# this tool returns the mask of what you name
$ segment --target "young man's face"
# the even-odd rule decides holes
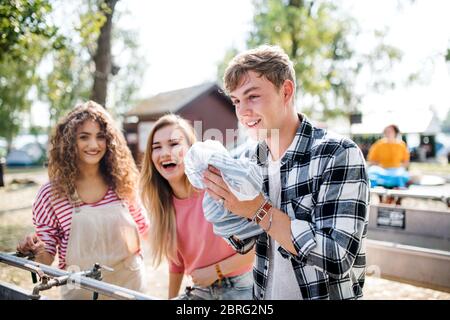
[[[284,97],[284,88],[278,89],[273,84],[263,76],[259,76],[256,72],[249,71],[246,76],[243,76],[237,88],[230,93],[231,100],[235,106],[236,114],[240,122],[248,131],[251,137],[258,140],[262,140],[270,135],[272,129],[280,129],[283,121],[283,117],[286,113],[286,100]]]

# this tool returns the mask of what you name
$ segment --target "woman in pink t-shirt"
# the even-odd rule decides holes
[[[252,299],[252,293],[253,281],[251,273],[254,257],[254,251],[244,255],[237,254],[221,237],[214,234],[213,227],[204,217],[202,203],[204,192],[194,189],[185,175],[183,159],[190,146],[195,142],[195,135],[192,126],[185,120],[175,115],[165,115],[158,120],[150,133],[142,166],[140,185],[142,201],[150,216],[150,244],[155,264],[159,265],[163,258],[169,259],[169,299],[177,297],[179,293],[184,274],[191,276],[194,286],[191,291],[188,287],[185,293],[177,299]]]

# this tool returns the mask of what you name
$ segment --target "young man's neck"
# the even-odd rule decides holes
[[[269,149],[273,160],[277,160],[281,158],[287,150],[294,138],[296,134],[298,128],[300,124],[300,120],[296,112],[294,110],[293,114],[287,118],[283,125],[279,130],[279,135],[270,135],[266,140]]]

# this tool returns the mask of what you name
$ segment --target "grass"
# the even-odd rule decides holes
[[[0,251],[8,252],[12,252],[16,250],[16,247],[19,239],[23,238],[25,235],[33,233],[34,228],[29,226],[13,225],[0,225],[0,234],[2,234],[2,237],[0,237]]]

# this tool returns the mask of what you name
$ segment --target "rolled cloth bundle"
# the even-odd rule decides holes
[[[210,164],[220,170],[223,179],[233,194],[241,201],[246,201],[251,200],[258,196],[262,189],[263,179],[262,173],[258,165],[247,158],[234,159],[220,142],[211,140],[207,140],[204,142],[197,142],[192,145],[184,158],[185,172],[189,180],[193,186],[199,189],[205,189],[206,187],[203,182],[203,175]],[[262,228],[257,225],[256,223],[245,218],[234,214],[226,209],[222,204],[216,201],[206,192],[202,203],[206,220],[212,223],[215,234],[227,239],[233,236],[241,240],[249,239],[263,232]]]

